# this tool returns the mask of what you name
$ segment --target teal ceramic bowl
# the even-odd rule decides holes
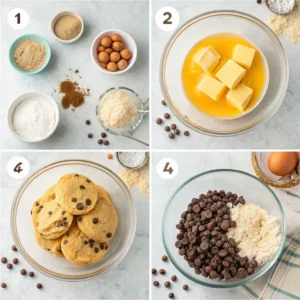
[[[40,72],[45,69],[49,62],[51,57],[51,49],[49,43],[42,37],[38,35],[34,34],[26,34],[17,38],[13,43],[10,48],[9,53],[9,59],[11,64],[14,68],[15,69],[21,73],[26,74],[32,75]],[[41,68],[32,72],[27,72],[22,69],[18,67],[14,59],[14,53],[17,46],[24,40],[34,40],[38,42],[44,46],[47,54],[46,59],[44,63]]]

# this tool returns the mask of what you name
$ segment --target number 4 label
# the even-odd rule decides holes
[[[10,177],[14,178],[15,179],[21,179],[27,176],[30,170],[30,165],[28,161],[23,157],[19,156],[15,156],[15,157],[10,158],[8,162],[7,163],[7,171]]]
[[[178,164],[173,158],[163,158],[157,163],[156,167],[156,171],[159,176],[164,179],[170,179],[174,178],[177,174],[179,169]]]
[[[159,9],[156,14],[155,18],[156,22],[156,25],[162,30],[166,32],[170,32],[175,30],[179,23],[180,18],[178,12],[175,8],[168,6]]]

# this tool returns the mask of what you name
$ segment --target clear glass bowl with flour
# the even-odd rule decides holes
[[[146,105],[141,99],[137,93],[130,89],[125,87],[119,87],[115,88],[113,87],[104,92],[100,97],[96,110],[97,119],[105,130],[113,134],[121,135],[126,134],[132,134],[140,125],[146,112]]]

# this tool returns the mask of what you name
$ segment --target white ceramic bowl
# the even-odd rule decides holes
[[[48,138],[54,133],[57,128],[59,121],[59,109],[57,104],[55,100],[50,96],[42,92],[38,91],[28,91],[18,96],[11,104],[8,110],[7,118],[8,126],[13,135],[17,138],[25,142],[33,143],[40,142],[47,139]],[[13,115],[16,108],[21,102],[29,98],[30,97],[38,97],[42,97],[50,103],[53,107],[55,111],[56,118],[55,123],[51,131],[46,136],[39,140],[29,140],[22,137],[15,131],[13,124]]]
[[[116,75],[122,74],[128,71],[132,68],[136,61],[137,55],[137,46],[133,38],[127,33],[121,30],[117,29],[109,29],[104,31],[97,35],[92,44],[91,49],[91,57],[94,64],[99,70],[107,74]],[[110,36],[115,33],[121,35],[122,39],[122,43],[123,43],[125,48],[129,49],[132,53],[132,57],[128,60],[128,64],[127,68],[123,70],[119,70],[115,72],[111,72],[101,66],[99,61],[98,60],[98,54],[97,49],[100,44],[101,39],[106,36]]]
[[[63,43],[69,44],[74,42],[78,40],[81,36],[84,30],[84,23],[82,19],[77,13],[70,11],[64,11],[59,13],[58,13],[53,19],[51,23],[51,30],[56,39],[60,42]],[[68,15],[73,16],[79,19],[82,25],[81,31],[80,31],[79,35],[74,38],[70,40],[65,40],[61,39],[56,35],[54,30],[56,22],[62,17]]]

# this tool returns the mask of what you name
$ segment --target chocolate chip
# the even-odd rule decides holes
[[[108,248],[108,245],[105,245],[105,250],[109,249]]]
[[[34,275],[34,272],[29,272],[29,276],[32,277],[34,277],[35,273]],[[61,250],[60,249],[60,251],[61,251]]]
[[[98,253],[100,251],[98,250],[100,249],[96,248],[94,249],[95,253]]]
[[[188,290],[188,288],[189,288],[187,284],[184,284],[183,286],[183,290]]]
[[[1,260],[1,261],[4,265],[7,261],[7,258],[6,257],[2,257]]]
[[[170,127],[169,126],[165,126],[165,131],[168,132],[170,131]]]
[[[153,285],[157,287],[158,285],[159,287],[159,282],[158,281],[154,281],[153,284]]]
[[[68,223],[69,222],[63,222],[63,226],[66,227],[67,227]]]
[[[9,263],[8,265],[7,263],[7,268],[10,269],[14,268],[13,267],[13,265]]]
[[[174,274],[171,278],[171,280],[175,282],[177,280],[177,276],[175,275]]]
[[[171,124],[171,126],[170,126],[172,130],[175,130],[177,128],[176,124]]]
[[[66,221],[67,219],[67,217],[65,217],[61,220]]]
[[[261,4],[262,0],[257,0],[255,1],[259,4]]]
[[[84,241],[84,244],[87,245],[88,243],[88,241]]]
[[[68,240],[64,240],[63,243],[63,244],[67,244],[68,242]]]
[[[80,189],[83,190],[86,188],[84,187],[86,186],[80,185]]]
[[[35,206],[39,206],[40,205],[39,202],[34,203],[37,205]]]
[[[84,207],[83,203],[78,203],[76,206],[77,209],[79,210],[83,210],[84,208]]]
[[[100,221],[99,220],[98,218],[93,218],[93,223],[96,224]]]
[[[161,118],[157,118],[156,120],[156,124],[160,125],[161,123],[162,125],[162,119]]]
[[[167,280],[164,284],[164,286],[168,288],[169,286],[170,288],[171,283],[168,281]]]
[[[106,145],[108,145],[110,143],[106,140],[104,140],[103,144]]]
[[[107,136],[105,132],[102,132],[101,135],[102,138],[105,138]]]
[[[85,203],[87,204],[85,205],[89,205],[87,206],[91,205],[91,200],[90,199],[86,199]]]
[[[91,183],[91,180],[90,179],[86,179],[87,182],[90,183]]]
[[[79,177],[79,174],[75,174],[75,177]]]
[[[180,135],[180,130],[179,129],[175,129],[174,131],[175,135]]]
[[[163,269],[160,269],[159,272],[162,276],[163,275],[167,272]]]
[[[18,258],[14,258],[13,260],[13,264],[18,264]]]
[[[63,226],[63,222],[62,221],[58,221],[56,224],[57,227],[59,227]]]
[[[187,136],[191,135],[190,134],[189,131],[184,131],[184,135]]]
[[[170,118],[170,114],[169,113],[165,113],[164,116],[165,119],[169,119]]]
[[[72,203],[73,201],[75,203],[77,200],[77,198],[73,197],[72,199]]]
[[[52,211],[48,211],[48,215],[52,215]]]
[[[80,216],[78,216],[77,219],[77,221],[81,222],[82,221],[82,217]]]
[[[18,251],[16,246],[14,244],[12,247],[13,252],[14,251]]]
[[[171,139],[174,139],[175,137],[176,136],[172,133],[171,133],[167,136]]]
[[[88,125],[92,124],[91,123],[90,120],[86,120],[85,124],[86,123]]]
[[[88,138],[93,138],[93,134],[89,133],[88,136]]]
[[[101,144],[99,145],[103,144],[103,140],[101,139],[99,139],[98,142],[98,144]]]
[[[152,268],[152,274],[157,274],[157,270],[154,268]]]
[[[173,293],[169,293],[168,297],[169,295],[169,298],[174,298],[174,294]]]
[[[41,288],[43,287],[41,283],[39,283],[35,286],[39,289],[43,289]]]
[[[22,269],[20,272],[21,275],[25,276],[27,273],[25,269]]]
[[[162,259],[165,263],[168,259],[169,258],[165,255],[164,256],[163,254]]]
[[[161,104],[165,106],[167,105],[164,99],[163,101],[162,99]]]
[[[112,233],[108,232],[110,233],[107,233],[106,237],[107,235],[107,238],[111,238],[112,237]]]
[[[67,212],[64,210],[60,213],[63,215]]]

